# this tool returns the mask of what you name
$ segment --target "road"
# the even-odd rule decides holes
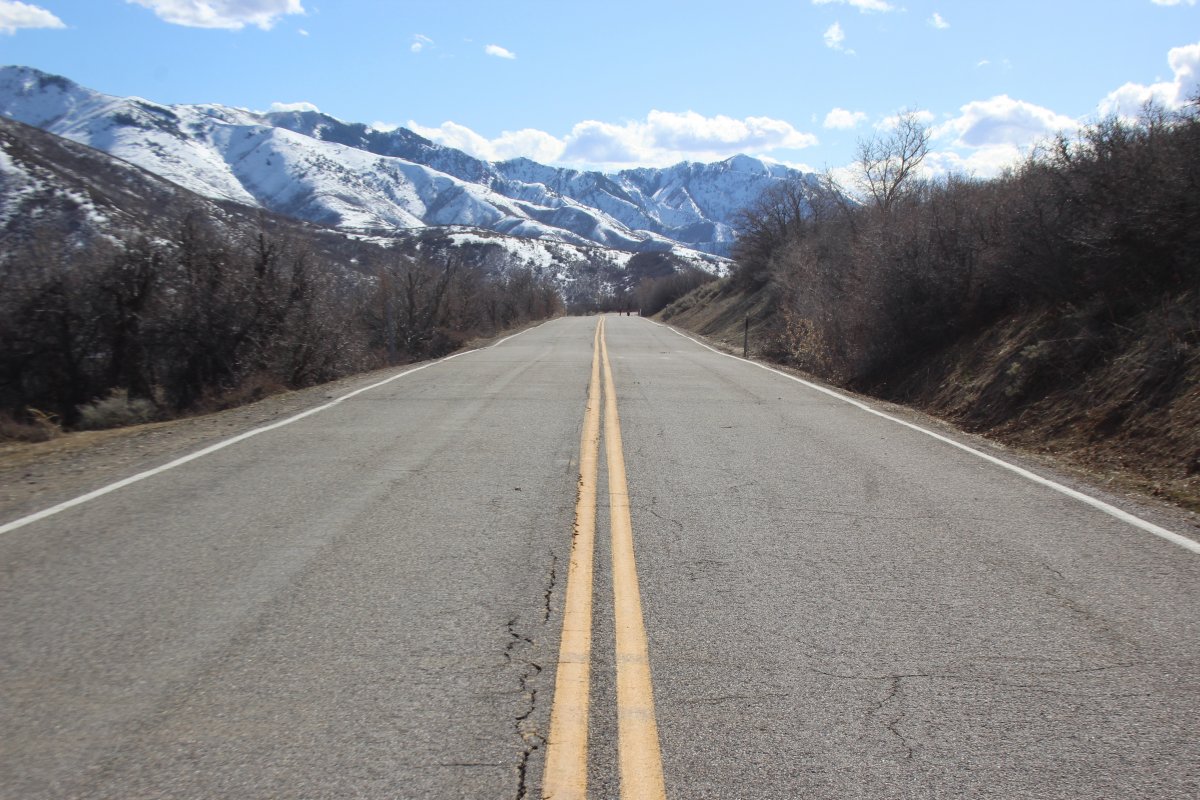
[[[621,760],[642,759],[625,778],[625,797],[657,796],[648,754],[657,740],[663,793],[678,798],[1196,798],[1200,788],[1200,555],[963,450],[777,374],[712,351],[645,319],[592,317],[559,319],[493,346],[414,371],[295,420],[0,534],[0,798],[530,798],[586,788],[590,798],[621,798]],[[570,755],[567,735],[550,735],[552,715],[584,731],[586,750]],[[561,647],[569,583],[592,607],[573,616],[566,647]],[[581,571],[581,520],[594,513],[593,569]],[[547,753],[558,749],[569,781],[547,788]],[[640,746],[622,754],[617,730],[639,725]],[[637,693],[616,679],[643,668],[648,684]],[[597,448],[592,478],[579,476],[590,442]],[[625,501],[632,550],[621,543]]]

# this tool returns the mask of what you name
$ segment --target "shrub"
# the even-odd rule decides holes
[[[0,413],[0,441],[40,442],[49,440],[61,435],[62,429],[58,419],[55,415],[32,408],[27,408],[26,413],[29,419],[23,420],[6,413]]]
[[[106,398],[95,400],[78,408],[80,419],[78,427],[85,430],[98,430],[133,425],[151,421],[156,414],[156,408],[152,401],[142,398],[130,398],[124,389],[113,389]]]

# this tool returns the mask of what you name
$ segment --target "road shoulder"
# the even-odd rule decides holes
[[[741,348],[720,339],[704,336],[687,329],[656,320],[651,321],[726,355],[751,362],[816,385],[909,423],[923,428],[1099,499],[1162,527],[1200,542],[1200,514],[1159,498],[1133,477],[1110,471],[1102,472],[1055,453],[1034,451],[982,435],[965,431],[946,420],[916,409],[838,387],[802,371],[759,358],[742,359]]]

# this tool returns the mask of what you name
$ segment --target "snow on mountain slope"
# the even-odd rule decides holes
[[[774,182],[801,177],[802,173],[742,156],[715,164],[682,164],[666,169],[637,169],[611,175],[550,167],[524,159],[490,164],[406,130],[380,131],[313,111],[261,113],[215,105],[165,106],[140,99],[108,96],[30,68],[0,67],[0,114],[108,152],[207,197],[258,206],[306,220],[353,230],[393,230],[435,225],[469,225],[509,234],[583,244],[589,242],[630,251],[690,249],[728,255],[736,212]]]
[[[634,292],[643,276],[630,262],[652,255],[605,248],[592,243],[574,244],[544,239],[516,238],[481,229],[456,228],[446,229],[425,228],[395,239],[392,245],[398,252],[432,254],[436,252],[451,253],[471,265],[481,267],[491,273],[508,274],[515,270],[527,270],[533,274],[553,280],[568,307],[579,305],[587,307],[597,299]],[[686,249],[677,249],[669,254],[661,254],[679,270],[695,269],[720,277],[728,274],[729,262],[721,257]]]
[[[103,152],[0,116],[0,250],[41,238],[78,247],[100,238],[114,241],[142,236],[154,237],[177,228],[189,214],[198,213],[209,219],[226,220],[224,208],[167,180]]]
[[[520,270],[555,281],[565,301],[577,308],[593,307],[598,301],[634,291],[646,274],[633,259],[667,261],[680,270],[698,269],[720,276],[728,271],[726,259],[677,247],[673,253],[638,254],[604,247],[589,241],[565,242],[542,238],[520,238],[477,227],[423,226],[380,235],[329,228],[242,204],[206,198],[105,152],[0,116],[0,255],[27,253],[26,248],[62,244],[77,250],[104,239],[119,248],[142,240],[174,241],[197,220],[228,241],[252,241],[262,233],[283,238],[315,253],[337,278],[355,284],[374,280],[381,266],[416,257],[436,264],[451,259],[494,275],[519,275]],[[257,181],[254,192],[279,195],[294,188],[289,170],[304,169],[313,151],[297,147],[304,137],[284,131],[244,125],[233,132],[242,139],[223,151]],[[416,191],[407,201],[420,205],[424,183],[445,183],[452,179],[428,168],[406,165]],[[336,196],[298,193],[289,199],[299,205],[311,203],[328,213],[337,208]],[[468,186],[459,199],[471,203],[469,193],[484,190]],[[448,216],[462,216],[449,202],[442,208]],[[355,157],[370,160],[378,157],[357,150]]]
[[[269,114],[269,123],[314,137],[424,164],[468,182],[485,184],[500,195],[545,207],[555,207],[559,198],[567,198],[586,208],[597,210],[627,229],[656,240],[681,243],[691,248],[727,255],[733,242],[735,215],[771,185],[783,180],[815,181],[815,177],[778,164],[771,164],[743,155],[712,164],[683,163],[664,169],[641,168],[612,174],[551,167],[523,158],[493,163],[479,160],[453,149],[436,144],[404,128],[388,132],[373,130],[364,125],[345,123],[316,111]],[[579,225],[578,218],[565,224]]]
[[[815,183],[817,177],[777,164],[771,164],[743,155],[712,164],[683,163],[667,168],[642,168],[622,171],[611,175],[548,167],[526,159],[518,159],[494,164],[496,169],[509,183],[495,188],[505,194],[535,186],[573,198],[606,214],[632,229],[653,233],[702,251],[727,255],[733,243],[736,215],[773,184],[786,180],[802,180]]]

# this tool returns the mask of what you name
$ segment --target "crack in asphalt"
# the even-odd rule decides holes
[[[876,675],[858,675],[833,673],[814,668],[809,668],[816,674],[840,680],[886,682],[889,688],[887,696],[876,702],[867,714],[868,722],[883,715],[885,708],[895,704],[892,715],[882,726],[903,746],[906,760],[913,759],[919,746],[899,729],[907,717],[904,708],[904,681],[917,679],[954,681],[961,683],[983,682],[999,688],[1031,693],[1065,697],[1093,696],[1094,692],[1007,682],[999,675],[962,675],[931,673],[907,673]],[[1101,673],[1146,665],[1143,661],[1074,669],[1027,673],[1032,676],[1043,677],[1055,677]],[[1137,692],[1128,692],[1105,697],[1144,697],[1150,694]]]
[[[685,698],[674,701],[676,705],[715,705],[728,702],[740,702],[755,701],[778,700],[789,698],[793,695],[786,693],[769,693],[757,695],[728,695],[708,697]]]
[[[937,679],[967,682],[978,681],[995,682],[1004,678],[1000,675],[975,674],[919,673],[869,674],[848,674],[836,673],[810,667],[811,672],[827,677],[844,680],[873,681],[888,681],[896,679]],[[1083,667],[1075,669],[1063,669],[1026,673],[1035,676],[1058,676],[1094,673],[1144,666],[1148,666],[1149,662],[1129,662],[1089,667]]]
[[[549,571],[549,575],[545,590],[543,594],[543,612],[542,625],[548,624],[552,611],[552,596],[556,585],[557,577],[557,557],[554,553],[550,553],[551,563]]]
[[[514,615],[507,622],[505,628],[509,638],[504,653],[506,667],[519,663],[523,667],[518,677],[519,692],[527,704],[524,710],[514,718],[514,729],[521,742],[522,748],[516,767],[516,800],[527,800],[532,796],[529,784],[529,764],[533,755],[546,744],[546,737],[538,731],[532,718],[537,707],[538,689],[533,683],[544,667],[532,659],[521,657],[521,651],[535,647],[535,639],[518,629],[519,617]],[[550,551],[550,562],[543,588],[540,620],[539,624],[543,627],[549,624],[552,614],[554,592],[557,586],[557,555]]]
[[[903,747],[906,761],[914,758],[917,746],[901,732],[900,726],[905,720],[903,681],[909,679],[932,679],[971,680],[959,676],[918,673],[908,673],[866,676],[860,675],[846,675],[828,672],[813,668],[809,668],[815,673],[837,679],[881,682],[886,681],[889,688],[887,696],[880,700],[868,711],[866,719],[869,722],[882,714],[885,707],[895,702],[897,707],[892,717],[882,725]]]
[[[905,759],[910,761],[915,755],[915,746],[899,729],[900,724],[905,720],[903,688],[904,676],[893,676],[890,681],[890,693],[874,707],[867,715],[868,721],[880,714],[886,706],[896,701],[897,706],[894,717],[887,722],[884,726],[899,742],[906,752]]]
[[[1046,570],[1054,574],[1058,580],[1065,580],[1065,577],[1062,571],[1054,567],[1047,563],[1042,563],[1042,567]]]
[[[637,507],[637,510],[644,511],[654,516],[661,521],[669,523],[677,527],[678,532],[682,533],[684,529],[684,525],[679,521],[661,514],[654,509],[653,505],[656,501],[656,498],[652,498],[651,505]]]
[[[542,667],[535,662],[527,660],[522,662],[524,667],[519,676],[519,691],[527,703],[527,708],[514,718],[514,728],[522,743],[522,750],[516,768],[517,785],[515,796],[516,800],[525,800],[530,796],[527,777],[529,760],[532,756],[544,743],[544,738],[527,724],[536,708],[537,690],[530,682],[542,671]],[[516,652],[520,649],[533,646],[535,640],[517,631],[518,617],[512,617],[506,624],[506,630],[510,638],[504,653],[506,664],[514,664]]]

